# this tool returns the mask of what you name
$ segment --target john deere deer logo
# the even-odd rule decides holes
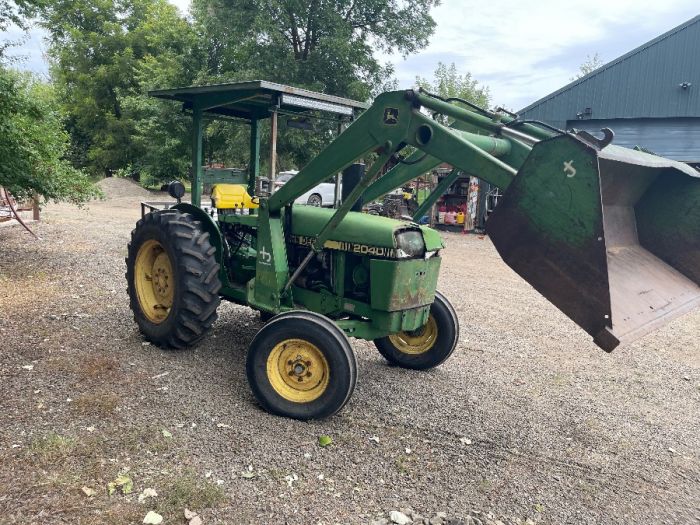
[[[398,122],[399,112],[397,108],[388,107],[384,109],[384,115],[383,120],[385,125],[396,125]]]

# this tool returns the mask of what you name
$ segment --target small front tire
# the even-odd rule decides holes
[[[382,356],[391,364],[405,368],[419,370],[424,370],[436,367],[450,357],[456,347],[459,335],[459,325],[457,315],[448,300],[441,293],[436,292],[434,302],[431,306],[429,319],[425,326],[413,332],[402,332],[374,340],[375,345]]]
[[[323,419],[337,413],[348,401],[355,387],[357,374],[357,365],[349,340],[337,325],[320,314],[304,311],[292,311],[276,316],[259,331],[250,345],[246,365],[248,381],[255,397],[263,408],[273,414],[300,420]]]

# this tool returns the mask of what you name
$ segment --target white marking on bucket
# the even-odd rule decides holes
[[[571,161],[566,161],[563,163],[564,167],[564,172],[568,178],[573,178],[576,174],[576,170],[573,166],[573,160],[569,160]]]

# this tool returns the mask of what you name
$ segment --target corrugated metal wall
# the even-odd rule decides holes
[[[613,144],[631,148],[641,146],[661,156],[692,163],[700,163],[700,118],[669,118],[665,119],[653,119],[581,120],[567,122],[567,128],[575,128],[595,133],[606,126],[615,132]]]
[[[520,113],[523,118],[542,120],[559,127],[565,127],[568,121],[577,120],[577,114],[591,107],[591,114],[584,119],[628,119],[686,117],[700,117],[700,15],[686,23],[610,63],[598,70],[523,109]],[[692,84],[687,90],[679,86],[685,81]]]

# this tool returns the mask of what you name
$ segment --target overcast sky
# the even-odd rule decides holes
[[[381,60],[394,62],[401,89],[412,86],[416,76],[431,77],[438,62],[455,63],[460,72],[471,72],[475,79],[490,87],[494,105],[502,105],[517,110],[567,84],[587,55],[598,52],[604,61],[608,62],[699,14],[700,6],[697,0],[491,0],[442,0],[442,5],[432,11],[438,27],[427,48],[405,60],[399,56],[381,56]],[[27,41],[15,53],[27,58],[18,66],[45,74],[46,66],[42,57],[44,46],[40,32],[34,29]],[[186,13],[190,0],[169,0]],[[2,37],[18,39],[21,35],[16,32]]]

